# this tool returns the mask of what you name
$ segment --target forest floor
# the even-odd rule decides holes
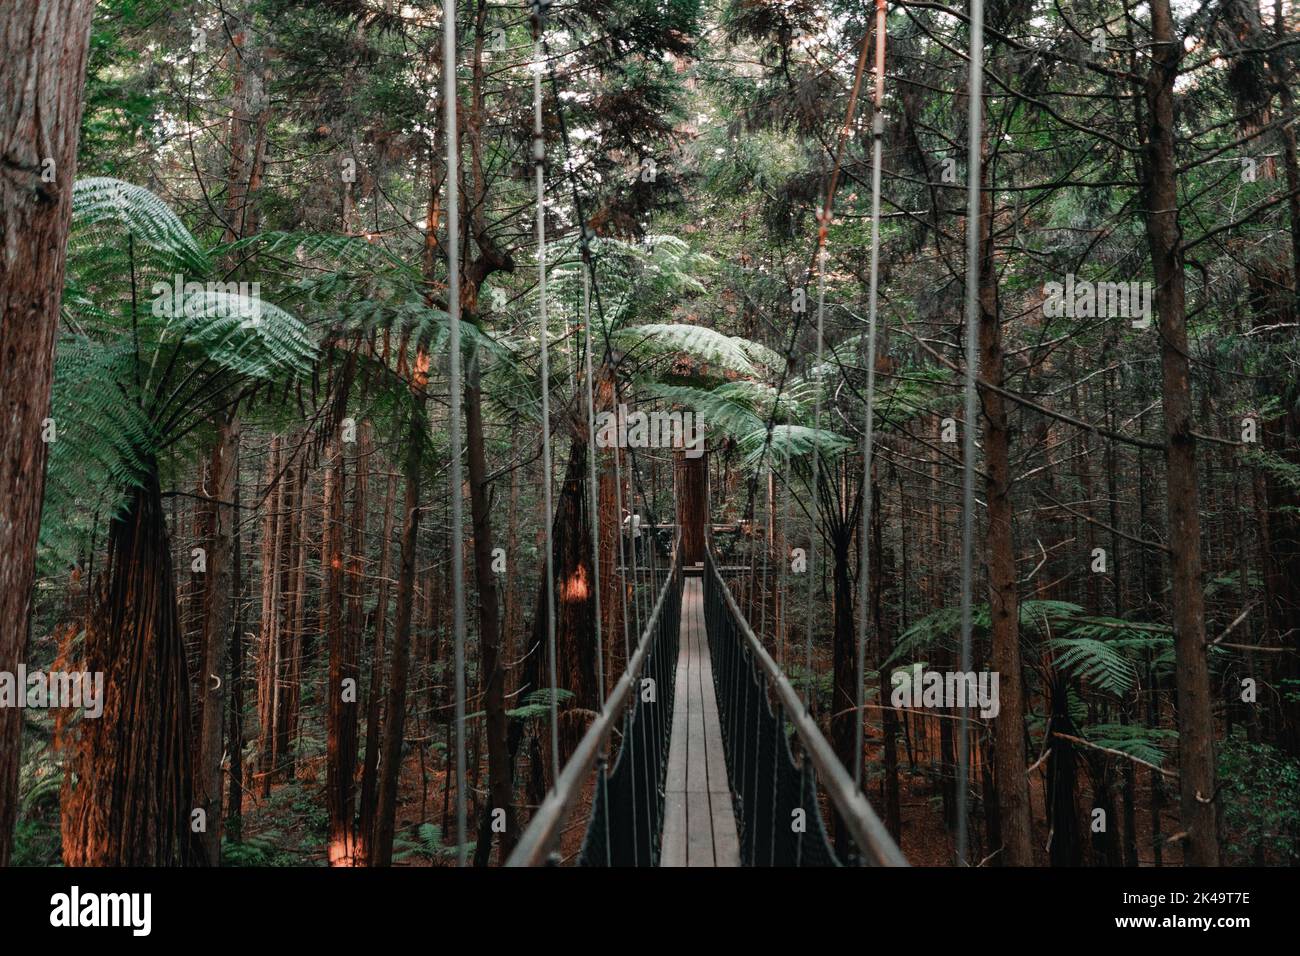
[[[324,865],[327,821],[319,788],[324,772],[324,757],[311,757],[301,762],[296,780],[272,783],[269,798],[258,797],[252,789],[245,794],[243,850],[235,851],[234,863],[250,865]],[[396,818],[395,866],[455,866],[454,829],[454,795],[446,788],[446,767],[433,765],[438,753],[422,755],[417,747],[409,751],[403,769]],[[955,835],[944,825],[942,792],[938,779],[919,762],[914,773],[909,768],[905,750],[900,746],[900,847],[913,866],[949,866],[955,853]],[[1139,866],[1154,866],[1151,833],[1149,773],[1140,772],[1135,783],[1136,823]],[[567,864],[575,859],[582,843],[593,790],[588,784],[561,838],[561,856]],[[1045,774],[1036,771],[1029,781],[1034,820],[1045,820]],[[1036,827],[1035,841],[1046,861],[1050,833],[1044,824]],[[972,837],[977,853],[985,842],[979,814],[973,820]],[[868,785],[869,796],[878,809],[884,806],[878,780]],[[1178,831],[1177,822],[1164,812],[1161,829],[1165,838]],[[1163,861],[1167,865],[1181,862],[1180,852],[1166,848]],[[1085,789],[1076,796],[1080,807],[1089,806],[1093,796]],[[1092,834],[1084,833],[1081,838],[1089,845]]]

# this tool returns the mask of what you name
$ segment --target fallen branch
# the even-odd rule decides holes
[[[1094,749],[1116,756],[1125,758],[1171,778],[1178,778],[1178,773],[1166,770],[1154,764],[1122,751],[1105,747],[1075,736],[1053,731],[1053,736],[1063,739],[1076,744]]]

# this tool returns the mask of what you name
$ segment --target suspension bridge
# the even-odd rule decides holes
[[[685,566],[679,538],[667,569],[658,570],[655,602],[627,667],[529,823],[506,865],[537,866],[572,862],[585,866],[770,866],[907,865],[900,850],[820,730],[802,698],[744,618],[709,545],[701,562]],[[591,800],[581,847],[571,861],[562,860],[559,842],[588,793]],[[848,852],[836,854],[822,811],[819,789],[848,835]]]
[[[561,839],[579,806],[589,808],[582,843],[572,861],[588,866],[766,866],[907,865],[899,848],[871,807],[862,789],[865,614],[858,621],[855,756],[851,770],[841,763],[783,669],[766,651],[727,586],[709,534],[707,504],[691,523],[680,521],[668,568],[649,570],[655,599],[620,678],[606,696],[599,638],[595,651],[603,698],[596,717],[561,769],[555,695],[552,691],[550,740],[553,785],[507,860],[507,866],[537,866],[563,862]],[[581,188],[575,175],[560,93],[545,33],[550,0],[530,0],[534,40],[533,131],[542,422],[551,422],[548,340],[543,73],[552,89],[575,217],[583,225],[578,243],[582,264],[587,432],[594,434],[592,304],[601,329],[606,329]],[[823,366],[827,239],[840,171],[873,39],[876,57],[872,121],[872,222],[863,454],[864,477],[871,475],[876,338],[886,2],[876,0],[875,27],[863,36],[846,113],[818,214],[817,246],[809,269],[817,274],[816,366]],[[448,176],[447,189],[450,438],[453,540],[462,541],[461,450],[460,291],[455,3],[444,4],[443,74]],[[461,550],[453,547],[457,781],[465,780],[464,594]],[[962,637],[964,667],[970,656],[974,447],[969,429],[964,446]],[[978,229],[968,227],[966,421],[974,420],[975,385],[974,292]],[[550,688],[556,689],[554,531],[548,520],[545,529],[545,615]],[[982,36],[982,2],[971,0],[971,100],[978,103]],[[793,326],[776,395],[785,389],[803,319],[801,311]],[[465,865],[466,803],[463,783],[457,787],[457,830],[461,864]],[[979,184],[978,111],[973,112],[968,176]],[[553,474],[550,427],[541,432],[542,474]],[[865,547],[859,557],[859,607],[865,607],[869,566]],[[588,461],[592,514],[599,514],[594,454]],[[978,185],[968,188],[969,222],[979,222]],[[957,853],[964,858],[966,840],[963,790]],[[544,486],[544,514],[554,515],[551,481]],[[833,845],[823,815],[823,796],[837,834]],[[817,393],[813,433],[821,430],[821,392]],[[963,775],[968,761],[964,731],[958,758]],[[615,455],[614,488],[622,489],[619,455]],[[870,495],[864,493],[863,524],[870,524]],[[766,431],[769,444],[778,402],[773,404]],[[807,656],[810,664],[813,621],[809,611]],[[599,555],[598,529],[592,521],[593,553]],[[596,588],[595,619],[600,621],[600,587]],[[630,579],[640,580],[633,553]],[[813,454],[814,485],[821,460]],[[600,581],[598,556],[592,577]]]

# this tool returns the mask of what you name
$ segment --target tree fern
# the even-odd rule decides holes
[[[148,190],[114,178],[92,177],[79,180],[74,184],[73,209],[75,228],[83,234],[96,234],[100,226],[109,226],[114,233],[124,232],[139,243],[160,254],[171,263],[196,276],[210,272],[210,261],[193,236],[163,199]]]
[[[764,428],[775,397],[775,389],[760,383],[741,380],[722,384],[713,389],[649,382],[639,383],[637,391],[641,395],[688,407],[710,431],[736,437],[742,437]],[[783,400],[778,415],[790,413],[794,409]]]
[[[818,429],[801,425],[782,424],[773,426],[769,440],[765,424],[743,437],[738,444],[745,455],[746,467],[757,467],[768,455],[772,461],[808,459],[817,451],[824,459],[837,457],[852,446],[851,440],[833,431],[824,428]]]
[[[292,315],[259,297],[208,283],[210,260],[166,203],[145,189],[115,180],[98,178],[79,182],[74,190],[65,314],[67,328],[58,345],[52,393],[49,474],[41,531],[41,561],[55,568],[70,561],[97,519],[105,523],[119,512],[131,492],[158,471],[160,457],[169,450],[187,457],[201,450],[203,433],[215,412],[240,399],[250,388],[307,372],[317,353],[306,327]]]
[[[937,610],[914,622],[899,638],[893,651],[885,661],[886,666],[910,660],[934,648],[959,649],[961,613],[957,606],[948,606]],[[1076,615],[1082,612],[1081,606],[1069,602],[1046,600],[1026,600],[1019,603],[1020,636],[1032,638],[1043,636],[1068,628]],[[988,603],[972,606],[972,629],[977,638],[987,638],[991,623]]]
[[[1053,637],[1046,644],[1054,653],[1053,661],[1056,669],[1063,674],[1078,679],[1099,690],[1121,697],[1129,693],[1137,682],[1137,671],[1132,661],[1116,644],[1087,637]]]
[[[625,327],[614,332],[611,338],[632,354],[647,357],[674,355],[683,355],[711,368],[720,378],[722,372],[731,372],[755,378],[763,378],[763,370],[779,369],[784,363],[777,354],[766,347],[742,337],[732,336],[699,325],[655,323]]]

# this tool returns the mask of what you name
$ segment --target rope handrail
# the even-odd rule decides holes
[[[614,729],[622,720],[624,711],[649,654],[659,620],[671,589],[680,578],[681,564],[679,539],[673,544],[670,568],[635,651],[622,675],[607,698],[604,707],[580,740],[549,793],[536,811],[505,864],[509,867],[525,867],[546,865],[566,821],[582,791],[583,784],[603,751]]]
[[[781,705],[794,728],[805,753],[819,775],[823,786],[855,843],[870,864],[883,866],[908,866],[906,859],[860,789],[856,786],[850,773],[843,765],[807,710],[801,697],[781,668],[768,653],[753,632],[718,570],[710,547],[705,550],[708,571],[749,651],[770,680]]]

